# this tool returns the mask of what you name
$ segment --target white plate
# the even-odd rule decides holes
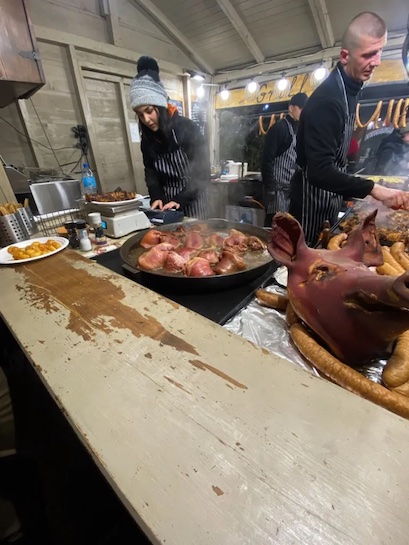
[[[111,202],[103,201],[105,202],[97,201],[90,201],[92,204],[106,206],[117,206],[139,201],[143,198],[142,195],[141,195],[131,199],[120,201],[109,201]]]
[[[0,264],[5,265],[11,265],[23,263],[32,261],[48,257],[62,250],[67,247],[69,243],[68,239],[61,237],[41,237],[12,244],[4,248],[0,249]],[[35,242],[45,243],[50,240],[52,240],[60,243],[61,245],[58,249],[43,255],[35,257],[18,260],[15,260],[12,255],[8,252],[8,248],[12,246],[20,248],[23,248]]]

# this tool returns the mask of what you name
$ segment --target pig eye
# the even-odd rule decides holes
[[[324,264],[320,265],[315,268],[313,276],[314,276],[314,280],[318,281],[322,281],[323,280],[328,279],[333,276],[333,269],[332,269],[327,265]]]

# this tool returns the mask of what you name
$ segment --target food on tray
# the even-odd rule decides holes
[[[29,245],[24,247],[10,246],[7,250],[12,256],[16,260],[28,259],[45,255],[52,252],[61,247],[61,243],[50,239],[44,243],[38,242],[34,242]]]
[[[398,339],[392,355],[383,370],[382,377],[383,383],[389,388],[395,388],[400,387],[409,381],[409,331],[406,331],[400,335]],[[409,391],[408,393],[405,395],[409,395]]]
[[[178,274],[184,276],[201,277],[236,273],[267,261],[270,259],[264,242],[255,236],[247,235],[236,229],[232,229],[227,233],[222,234],[211,230],[206,223],[197,223],[190,227],[180,226],[172,231],[149,230],[140,241],[140,249],[147,250],[138,256],[137,263],[140,268],[146,271],[153,271]]]
[[[268,290],[260,289],[256,291],[256,297],[259,302],[263,305],[273,308],[277,310],[286,310],[288,303],[288,297],[283,295],[267,291]]]
[[[409,212],[404,210],[393,210],[384,206],[383,204],[375,200],[371,196],[362,201],[356,201],[353,205],[352,210],[340,224],[340,229],[346,233],[356,228],[368,214],[375,210],[378,210],[376,225],[376,231],[381,244],[392,244],[400,241],[406,244],[409,242]]]
[[[324,348],[311,336],[303,325],[299,323],[295,323],[290,329],[291,336],[296,346],[307,360],[319,371],[332,381],[348,390],[384,407],[385,408],[401,416],[409,419],[409,400],[395,390],[389,390],[381,385],[370,380],[354,369],[346,365],[331,354]]]
[[[276,214],[273,220],[271,238],[268,249],[274,259],[288,268],[288,298],[297,315],[329,348],[334,355],[346,364],[357,365],[384,354],[389,344],[409,327],[409,272],[392,276],[379,275],[367,267],[382,265],[383,255],[375,234],[375,211],[365,219],[357,229],[350,233],[345,246],[336,251],[308,248],[305,243],[303,231],[299,223],[289,214]]]
[[[124,201],[131,200],[136,198],[137,194],[136,192],[130,192],[122,190],[115,190],[114,192],[87,194],[85,199],[89,202],[93,201],[96,202],[119,202]]]

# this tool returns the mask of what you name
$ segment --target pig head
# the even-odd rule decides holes
[[[289,214],[279,213],[274,216],[270,242],[267,248],[274,259],[288,268],[288,296],[291,304],[298,315],[342,362],[352,365],[357,365],[384,354],[390,342],[409,327],[409,271],[397,277],[379,275],[367,267],[383,264],[382,253],[375,232],[375,211],[363,221],[361,225],[350,234],[344,247],[337,251],[310,248],[306,245],[301,225]]]

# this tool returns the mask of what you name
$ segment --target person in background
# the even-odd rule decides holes
[[[181,209],[186,216],[202,219],[207,218],[208,187],[210,183],[210,160],[207,142],[193,121],[178,114],[177,108],[169,104],[167,93],[159,77],[159,68],[157,62],[150,57],[142,56],[137,63],[137,76],[131,81],[130,92],[131,106],[138,116],[141,133],[141,148],[145,170],[145,180],[151,200],[151,208],[160,210]]]
[[[381,64],[381,54],[387,39],[387,31],[384,21],[373,12],[363,12],[353,19],[343,35],[339,62],[325,81],[313,92],[301,114],[297,138],[297,162],[301,169],[295,173],[291,181],[289,212],[299,220],[303,227],[307,243],[311,246],[316,244],[325,220],[329,221],[331,225],[336,222],[343,201],[353,197],[363,198],[370,194],[374,198],[388,207],[409,209],[409,193],[381,186],[368,179],[346,174],[346,160],[354,127],[357,98],[364,82],[368,81],[376,67]]]
[[[352,136],[351,140],[347,155],[347,172],[349,172],[353,173],[356,169],[356,165],[359,158],[360,148],[358,139]]]
[[[261,170],[263,183],[264,203],[266,213],[265,218],[265,226],[270,227],[274,214],[279,211],[286,212],[289,210],[290,200],[290,181],[297,167],[296,162],[296,135],[301,112],[309,97],[304,93],[298,93],[290,99],[288,114],[282,119],[270,127],[265,138],[263,150]]]
[[[388,175],[392,176],[397,175],[404,175],[409,176],[409,119],[405,126],[406,127],[395,129],[392,133],[382,140],[377,151],[377,159],[374,174],[381,175]]]

